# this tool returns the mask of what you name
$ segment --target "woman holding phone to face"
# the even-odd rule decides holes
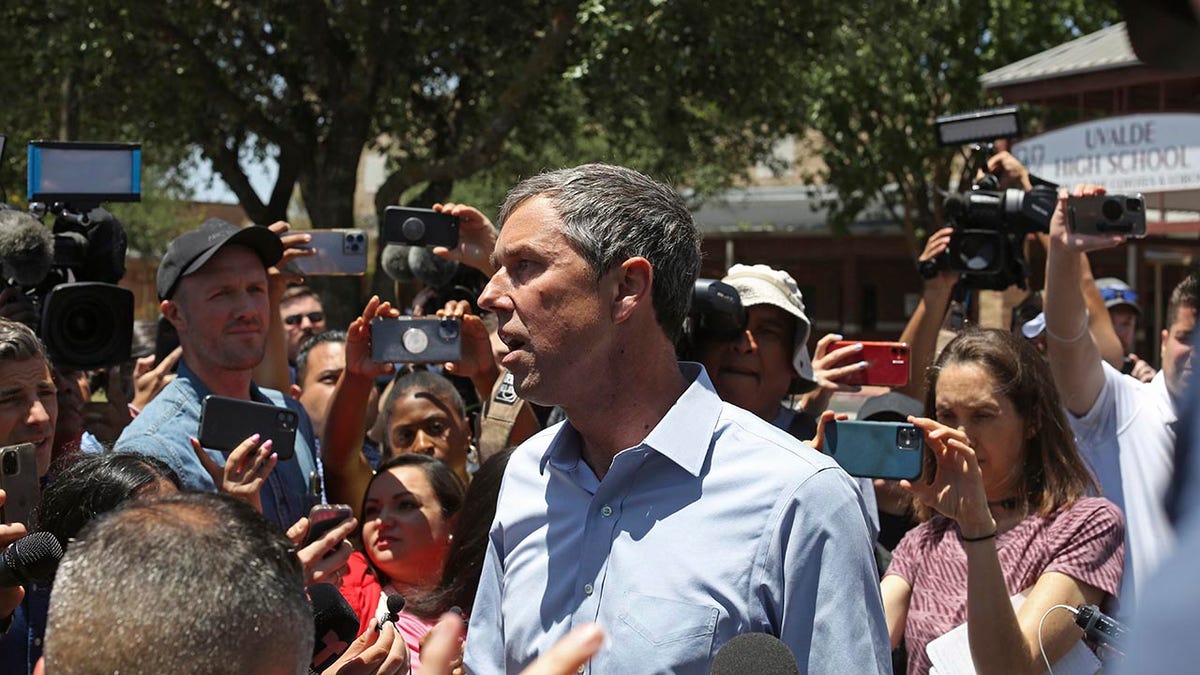
[[[1046,668],[1039,646],[1039,624],[1053,605],[1101,604],[1117,594],[1123,567],[1123,521],[1119,509],[1106,499],[1084,496],[1096,487],[1076,447],[1046,363],[1030,345],[1004,331],[971,329],[950,342],[927,373],[926,410],[931,418],[909,418],[925,432],[927,449],[922,480],[901,483],[913,496],[918,517],[924,521],[901,541],[880,587],[893,648],[906,641],[909,675],[929,673],[928,643],[966,622],[972,660],[978,673],[1043,673]],[[1083,635],[1065,610],[1046,615],[1041,634],[1051,664],[1068,652]],[[1013,608],[1012,595],[1027,596],[1018,610]]]
[[[369,484],[363,501],[360,533],[363,550],[352,553],[341,587],[341,592],[359,616],[360,634],[387,614],[387,596],[398,594],[411,602],[433,591],[441,578],[453,528],[465,496],[465,487],[453,469],[443,461],[427,455],[414,453],[396,456],[381,465]],[[436,624],[438,616],[424,617],[402,611],[395,625],[408,644],[415,669],[419,666],[420,639]]]

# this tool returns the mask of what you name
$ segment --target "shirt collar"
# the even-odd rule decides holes
[[[669,459],[694,476],[698,477],[708,456],[709,448],[723,405],[702,365],[690,362],[680,362],[679,369],[690,384],[665,415],[655,426],[638,447],[645,446]],[[572,470],[580,460],[580,437],[567,419],[560,427],[541,458],[539,468],[544,473],[547,463],[553,463],[557,469]]]
[[[1177,420],[1178,414],[1176,402],[1170,393],[1165,381],[1165,375],[1163,370],[1160,370],[1150,382],[1150,388],[1160,399],[1160,406],[1164,412],[1172,418],[1166,422],[1169,424]]]
[[[196,393],[197,400],[202,402],[207,396],[212,395],[212,391],[187,365],[185,360],[181,359],[178,364],[176,375],[177,379],[186,381]],[[271,402],[260,390],[255,383],[251,382],[250,387],[250,396],[251,400],[259,402]]]

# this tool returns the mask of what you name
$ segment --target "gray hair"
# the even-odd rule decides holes
[[[39,358],[44,361],[48,361],[44,347],[40,340],[31,328],[22,323],[0,318],[0,361],[21,361],[32,358]]]
[[[511,214],[528,199],[539,196],[547,198],[563,222],[562,231],[572,246],[587,262],[598,279],[614,267],[635,256],[646,257],[653,269],[652,298],[657,320],[667,337],[674,343],[680,337],[700,267],[700,234],[686,205],[676,190],[631,169],[603,164],[587,164],[578,167],[543,173],[523,181],[509,192],[499,216],[501,228]]]

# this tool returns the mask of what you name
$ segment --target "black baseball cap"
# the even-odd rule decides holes
[[[160,300],[169,299],[175,291],[180,279],[195,272],[205,264],[223,247],[229,244],[243,245],[254,251],[262,261],[265,268],[274,265],[282,258],[284,248],[278,235],[265,227],[259,226],[241,227],[219,218],[208,218],[196,229],[183,234],[171,241],[157,271],[156,287]]]

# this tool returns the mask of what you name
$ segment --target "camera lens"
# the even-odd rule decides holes
[[[992,268],[997,258],[998,251],[995,237],[988,235],[979,235],[967,236],[963,235],[958,250],[959,258],[963,269],[970,271],[985,271]]]
[[[411,242],[421,240],[425,234],[425,224],[418,218],[414,217],[410,217],[403,222],[402,227],[402,233],[405,239]]]
[[[1102,213],[1105,218],[1110,221],[1115,221],[1120,219],[1124,213],[1124,208],[1120,200],[1113,198],[1109,198],[1104,201],[1101,208]]]
[[[429,339],[425,332],[418,328],[409,328],[402,334],[402,343],[405,350],[414,355],[424,353],[428,347]]]
[[[122,362],[129,359],[132,334],[133,300],[132,293],[115,285],[87,282],[62,284],[54,288],[46,302],[42,318],[40,336],[53,357],[63,363],[86,369]]]
[[[442,320],[439,324],[438,333],[439,338],[445,342],[450,342],[458,338],[459,334],[459,325],[457,320],[447,318]]]
[[[897,447],[901,449],[911,450],[919,447],[920,439],[920,431],[914,427],[901,427],[897,429]]]
[[[4,475],[15,475],[19,470],[17,452],[8,452],[3,455],[2,468]]]

